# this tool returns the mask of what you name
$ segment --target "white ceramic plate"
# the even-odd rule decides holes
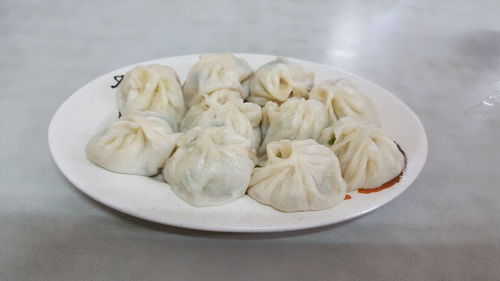
[[[408,161],[407,170],[400,182],[392,187],[379,192],[367,194],[351,193],[352,198],[331,209],[319,211],[290,213],[282,213],[272,208],[258,203],[247,196],[222,206],[212,207],[193,207],[177,197],[167,183],[151,178],[113,173],[94,165],[85,158],[85,146],[90,137],[106,127],[119,116],[115,101],[115,90],[109,86],[115,84],[113,76],[122,74],[131,69],[134,65],[121,68],[104,75],[89,83],[70,96],[60,107],[51,121],[48,137],[51,152],[56,163],[65,176],[80,190],[97,201],[128,214],[155,222],[186,228],[215,231],[240,232],[268,232],[296,230],[334,224],[360,216],[374,210],[392,200],[404,191],[415,179],[423,167],[427,154],[427,140],[423,126],[412,110],[392,94],[371,82],[356,76],[325,65],[296,59],[291,59],[316,73],[316,82],[334,78],[345,77],[352,81],[373,100],[377,108],[382,122],[382,126],[401,146],[407,155]],[[183,82],[191,65],[197,61],[198,55],[189,55],[161,59],[145,62],[141,64],[157,63],[174,67]],[[275,56],[251,54],[235,54],[247,60],[254,69],[275,58]]]

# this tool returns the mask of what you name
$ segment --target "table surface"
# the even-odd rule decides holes
[[[498,280],[500,273],[500,150],[500,1],[328,1],[324,0],[232,1],[94,1],[23,1],[5,0],[0,2],[0,122],[3,133],[0,139],[0,280],[364,280]],[[236,234],[199,232],[150,223],[120,213],[89,199],[68,182],[54,164],[48,149],[47,132],[50,119],[60,104],[77,89],[92,79],[118,67],[150,59],[186,54],[224,51],[276,54],[320,62],[344,69],[376,82],[394,93],[417,113],[426,128],[429,142],[428,160],[420,176],[404,194],[379,210],[357,219],[333,226],[299,232],[268,234]]]

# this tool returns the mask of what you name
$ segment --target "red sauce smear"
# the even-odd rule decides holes
[[[360,193],[364,193],[365,194],[377,192],[388,188],[399,182],[403,175],[403,172],[400,173],[400,174],[391,180],[385,183],[378,187],[369,189],[362,188],[358,189],[359,194]]]
[[[344,200],[350,200],[352,198],[351,195],[347,194],[346,193]]]
[[[395,142],[397,146],[399,151],[403,154],[404,158],[404,165],[403,169],[399,175],[387,182],[378,187],[369,189],[362,188],[358,189],[358,192],[361,193],[365,194],[377,192],[388,188],[394,185],[400,181],[403,176],[404,172],[406,171],[407,165],[407,157],[405,153],[397,143]]]

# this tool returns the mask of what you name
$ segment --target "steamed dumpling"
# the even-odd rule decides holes
[[[309,92],[314,84],[314,73],[304,70],[300,66],[289,61],[288,59],[279,57],[275,60],[268,63],[262,66],[255,72],[255,76],[250,83],[250,93],[248,100],[263,106],[269,101],[280,103],[285,101],[289,96],[298,97],[307,97]]]
[[[88,159],[95,164],[108,170],[119,173],[138,175],[151,176],[157,174],[174,149],[177,136],[173,131],[170,125],[162,119],[151,115],[141,114],[124,115],[112,124],[107,129],[91,138],[88,143],[86,149],[86,154]]]
[[[122,115],[127,115],[142,112],[153,112],[164,119],[171,124],[172,127],[175,131],[185,112],[185,105],[182,90],[178,76],[172,68],[166,66],[155,64],[152,65],[138,66],[125,74],[123,80],[117,88],[117,102],[119,110]]]
[[[244,195],[248,186],[254,165],[249,153],[250,141],[228,128],[224,127],[208,128],[204,129],[196,127],[179,137],[177,144],[177,149],[167,161],[163,170],[163,175],[165,179],[171,186],[174,192],[185,201],[196,206],[210,206],[223,204],[241,197]]]
[[[238,91],[234,90],[226,89],[217,90],[206,94],[198,95],[194,96],[192,100],[191,99],[191,104],[190,108],[197,105],[202,102],[205,106],[209,106],[231,102],[237,100],[242,99]]]
[[[238,58],[232,54],[228,53],[216,54],[202,55],[197,63],[195,63],[189,71],[188,75],[183,87],[184,96],[188,106],[195,103],[191,100],[198,95],[209,94],[218,90],[224,89],[237,91],[244,100],[248,95],[248,83],[254,72],[249,65],[244,59]]]
[[[346,193],[346,184],[342,177],[338,159],[332,151],[313,140],[292,141],[282,140],[268,144],[267,149],[267,160],[262,167],[255,168],[252,176],[248,193],[251,197],[263,204],[269,205],[281,211],[288,212],[318,210],[330,208],[335,206],[342,202]]]
[[[328,126],[328,118],[325,106],[320,102],[316,100],[306,100],[302,98],[290,98],[279,106],[273,102],[268,102],[263,109],[263,116],[261,129],[264,139],[259,152],[262,153],[266,150],[266,145],[271,142],[285,139],[294,140],[313,139],[318,140],[323,129]]]
[[[346,117],[339,120],[331,127],[326,128],[323,132],[319,142],[330,147],[330,148],[339,158],[342,174],[348,185],[348,191],[352,191],[361,188],[369,189],[378,187],[394,178],[400,174],[404,167],[404,157],[393,140],[383,133],[380,129],[351,118]]]
[[[251,141],[252,147],[257,149],[261,142],[261,135],[259,126],[262,118],[262,111],[259,105],[243,101],[235,91],[221,90],[210,94],[205,94],[200,102],[190,107],[186,115],[181,124],[181,131],[186,131],[195,127],[202,127],[204,128],[225,126],[231,128],[237,133],[245,137]]]
[[[326,105],[329,117],[332,123],[341,118],[346,117],[350,117],[370,124],[379,125],[379,121],[377,112],[371,100],[366,96],[353,84],[349,80],[343,79],[339,79],[335,80],[328,80],[314,87],[309,94],[310,99],[315,99],[320,101]]]

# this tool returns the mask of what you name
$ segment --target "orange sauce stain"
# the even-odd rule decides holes
[[[367,189],[362,188],[358,189],[359,194],[360,193],[364,193],[365,194],[377,192],[388,188],[394,185],[400,181],[403,175],[403,172],[400,173],[400,174],[391,180],[385,183],[380,186],[375,188]]]
[[[350,200],[352,198],[351,195],[347,194],[346,193],[344,200]]]
[[[369,189],[362,188],[358,189],[358,192],[361,193],[365,194],[377,192],[391,187],[399,182],[403,176],[404,172],[406,171],[407,165],[407,157],[405,153],[397,143],[396,144],[400,152],[403,154],[404,158],[404,165],[403,169],[399,175],[387,182],[378,187]]]

